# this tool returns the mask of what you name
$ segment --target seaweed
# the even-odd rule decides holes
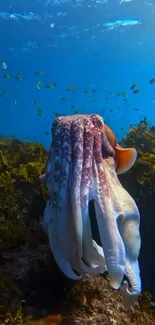
[[[138,155],[136,164],[135,165],[132,169],[130,173],[134,178],[136,175],[136,181],[141,185],[140,189],[145,191],[145,186],[149,186],[150,195],[154,190],[155,176],[155,127],[150,124],[145,117],[143,120],[142,119],[136,128],[136,126],[132,126],[127,134],[124,138],[121,143],[124,146],[130,147],[134,147],[137,151]]]
[[[0,325],[6,324],[13,325],[38,325],[42,324],[55,325],[76,325],[80,324],[125,325],[131,324],[135,325],[139,324],[152,325],[155,323],[155,312],[153,306],[152,297],[147,293],[143,294],[135,305],[130,310],[126,311],[122,303],[122,299],[119,293],[110,287],[108,277],[97,275],[86,275],[81,281],[72,281],[63,275],[56,264],[51,252],[47,238],[42,229],[42,217],[47,197],[47,193],[44,187],[37,178],[44,172],[48,153],[40,143],[26,142],[15,139],[0,138],[0,142]],[[145,151],[140,146],[141,140],[134,145],[139,151],[139,159],[145,160],[145,164],[141,163],[141,174],[138,161],[123,181],[130,190],[142,188],[142,193],[135,192],[136,200],[141,198],[144,202],[144,184],[150,184],[148,173],[152,173],[153,155],[148,157],[148,165],[146,155],[150,155],[150,151],[146,151],[147,146],[151,149],[150,140],[153,148],[154,139],[146,120],[142,125],[134,128],[135,130],[131,130],[124,140],[124,145],[133,144],[132,142],[135,138],[132,133],[146,131],[147,138],[150,141],[145,141]],[[143,186],[139,181],[144,175],[144,169],[146,174]],[[148,189],[153,188],[153,181]],[[136,186],[131,185],[131,179]],[[150,167],[150,158],[152,159]],[[151,154],[154,155],[152,150]]]
[[[28,233],[26,227],[26,222],[30,217],[30,210],[32,207],[32,198],[35,199],[36,204],[36,198],[41,199],[41,203],[44,201],[46,196],[44,187],[39,182],[38,178],[44,170],[47,158],[47,153],[41,144],[37,144],[29,142],[25,143],[16,139],[9,139],[1,138],[0,141],[0,252],[3,248],[7,249],[14,248],[27,242],[28,238],[27,237]],[[43,210],[42,206],[41,212]]]
[[[31,317],[29,316],[26,317],[23,313],[21,305],[20,304],[16,310],[16,312],[12,313],[9,312],[7,313],[3,316],[0,315],[0,324],[5,325],[31,325]]]

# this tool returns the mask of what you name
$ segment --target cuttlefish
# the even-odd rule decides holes
[[[117,139],[112,131],[108,126],[104,124],[104,120],[98,114],[82,115],[78,115],[59,117],[55,119],[52,125],[52,141],[49,153],[45,174],[40,178],[47,188],[49,196],[44,213],[43,222],[43,227],[49,239],[50,246],[58,266],[65,275],[72,279],[81,279],[85,273],[98,274],[108,271],[111,287],[115,289],[120,289],[124,300],[125,306],[130,306],[141,292],[141,283],[138,259],[141,242],[139,230],[140,215],[135,202],[129,194],[122,186],[117,175],[127,171],[134,165],[137,155],[135,148],[123,148],[117,143]],[[93,237],[89,212],[89,201],[93,201],[95,212],[94,218],[96,218],[101,243],[101,247],[96,243]],[[123,279],[125,275],[127,280]]]

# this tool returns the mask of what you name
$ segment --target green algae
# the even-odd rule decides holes
[[[46,320],[47,315],[58,313],[62,314],[62,325],[87,324],[93,325],[97,324],[108,325],[112,324],[119,325],[126,325],[130,324],[137,325],[151,325],[155,324],[155,314],[153,306],[152,299],[149,294],[142,295],[137,303],[130,310],[126,311],[122,304],[122,299],[119,292],[110,288],[108,277],[86,275],[83,280],[77,282],[71,281],[64,276],[58,268],[52,256],[47,237],[43,233],[41,222],[44,207],[47,196],[47,193],[43,185],[39,182],[38,178],[44,171],[47,160],[47,153],[41,144],[29,142],[26,143],[15,139],[9,139],[1,138],[0,141],[0,325],[6,324],[15,325],[30,325],[32,319],[36,319],[43,318],[42,324],[49,324]],[[137,162],[123,181],[132,192],[134,187],[134,194],[137,200],[144,200],[145,186],[149,184],[149,190],[154,188],[153,180],[150,177],[154,171],[154,154],[155,132],[145,119],[136,127],[131,128],[129,132],[122,142],[126,146],[134,146],[138,151],[138,157]],[[144,180],[143,186],[140,182]],[[132,180],[132,186],[130,186]]]
[[[31,317],[29,316],[25,317],[25,315],[23,313],[21,305],[19,305],[16,310],[16,312],[12,313],[9,312],[7,313],[3,316],[0,315],[0,324],[7,325],[31,325]]]
[[[136,128],[132,126],[127,134],[122,141],[121,145],[128,147],[134,147],[137,151],[138,155],[136,163],[132,169],[130,173],[133,179],[135,177],[136,181],[141,185],[141,189],[142,191],[149,187],[149,191],[154,191],[155,175],[155,127],[150,125],[146,118],[142,119]]]
[[[32,198],[35,195],[39,194],[44,190],[41,184],[39,184],[38,178],[44,170],[47,158],[47,153],[41,144],[27,143],[14,139],[8,139],[2,138],[0,141],[0,249],[5,248],[12,248],[22,243],[26,243],[27,239],[27,233],[25,219],[31,204]]]

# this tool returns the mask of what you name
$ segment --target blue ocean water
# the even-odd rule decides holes
[[[78,112],[85,113],[97,113],[102,116],[120,140],[129,129],[130,125],[137,123],[146,116],[154,125],[155,121],[155,83],[150,84],[149,80],[155,77],[155,2],[150,0],[38,0],[0,0],[0,130],[0,134],[6,136],[14,136],[25,141],[40,141],[48,148],[51,141],[51,124],[56,115],[74,114]],[[133,83],[138,91],[135,95],[131,89]],[[44,72],[37,75],[36,71]],[[19,80],[16,74],[20,74]],[[4,62],[7,69],[4,69]],[[50,87],[46,88],[49,83]]]

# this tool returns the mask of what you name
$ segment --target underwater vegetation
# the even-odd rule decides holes
[[[0,252],[5,246],[5,249],[13,249],[17,245],[26,243],[28,239],[26,229],[26,223],[31,214],[30,208],[32,197],[36,200],[39,199],[39,195],[43,195],[44,191],[41,193],[40,183],[38,188],[37,184],[38,178],[45,166],[47,155],[41,144],[27,143],[23,143],[17,140],[1,138],[0,141],[0,218],[1,222],[0,233]],[[36,207],[37,202],[35,202]]]
[[[123,145],[128,146],[133,146],[137,149],[138,153],[138,158],[135,166],[132,172],[133,173],[135,172],[137,175],[136,179],[139,185],[145,185],[145,186],[140,189],[144,191],[146,190],[146,185],[148,185],[149,186],[149,190],[150,192],[152,187],[152,191],[154,194],[155,187],[154,189],[155,175],[155,127],[150,125],[146,118],[144,118],[139,124],[137,127],[131,127],[129,132],[124,138],[122,142]]]
[[[119,177],[123,185],[136,201],[141,214],[141,226],[142,246],[140,258],[140,265],[143,287],[144,291],[138,300],[130,309],[126,310],[122,303],[122,297],[117,291],[110,287],[108,276],[92,275],[85,275],[83,279],[78,281],[73,281],[64,276],[59,269],[51,253],[47,237],[42,228],[42,217],[47,198],[47,192],[37,177],[44,173],[48,154],[41,144],[30,142],[24,142],[14,139],[0,138],[0,324],[21,325],[79,325],[86,324],[96,325],[100,324],[105,325],[144,325],[155,325],[155,310],[153,301],[155,297],[155,286],[154,282],[155,270],[155,260],[154,256],[155,238],[154,233],[155,225],[154,215],[155,207],[154,180],[155,158],[155,127],[151,126],[145,118],[136,126],[132,126],[120,145],[134,147],[139,151],[137,161],[131,170]]]

